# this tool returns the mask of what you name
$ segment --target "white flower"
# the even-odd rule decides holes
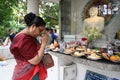
[[[81,34],[85,37],[86,37],[88,42],[92,42],[93,40],[97,38],[101,38],[102,37],[102,33],[95,27],[88,27],[84,28],[83,32]]]

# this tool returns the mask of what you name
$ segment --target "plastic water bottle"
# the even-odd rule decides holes
[[[60,48],[60,52],[63,53],[65,48],[65,46],[64,42],[59,42]]]
[[[111,43],[108,43],[107,46],[108,56],[113,55],[113,52]]]

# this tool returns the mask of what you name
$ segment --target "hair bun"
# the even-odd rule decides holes
[[[24,19],[26,24],[29,26],[36,17],[37,16],[33,13],[32,12],[28,13],[27,15],[25,15]]]

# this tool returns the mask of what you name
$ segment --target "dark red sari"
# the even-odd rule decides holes
[[[33,65],[28,62],[28,60],[33,58],[34,57],[38,54],[38,51],[40,47],[40,45],[36,40],[36,39],[28,35],[22,33],[22,34],[17,35],[14,39],[10,47],[10,50],[12,54],[13,54],[15,59],[17,63],[17,65],[15,67],[13,75],[12,80],[32,80],[35,75],[38,74],[38,76],[39,80],[45,80],[45,79],[47,76],[47,71],[42,62],[42,61],[38,64],[37,65]]]

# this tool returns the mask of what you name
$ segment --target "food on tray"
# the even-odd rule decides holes
[[[57,41],[54,41],[54,45],[53,43],[54,47],[58,47],[59,45]]]
[[[93,52],[93,50],[88,48],[87,51],[88,52]]]
[[[118,55],[112,55],[111,57],[110,55],[110,60],[113,62],[120,63],[120,56]]]
[[[107,53],[102,53],[103,58],[109,60],[109,55],[108,57]]]
[[[93,50],[88,48],[85,54],[89,54],[88,55],[95,53],[94,51],[93,53]]]
[[[81,53],[77,51],[75,51],[72,55],[72,56],[76,56],[81,57],[79,56],[84,56],[85,54],[81,52]]]
[[[109,60],[113,62],[120,62],[120,55],[116,54],[110,55],[112,56],[108,56],[107,53],[102,53],[103,58]]]
[[[96,53],[100,55],[101,55],[99,50],[94,49],[90,49],[88,48],[85,54],[89,54],[87,55],[91,54]]]
[[[76,55],[81,54],[77,51],[73,54]]]
[[[120,56],[120,52],[114,52],[115,54]]]
[[[73,47],[69,47],[71,48],[66,48],[64,52],[66,54],[70,54],[76,51],[75,50]]]
[[[79,46],[77,47],[76,48],[77,51],[85,52],[86,50],[85,46]]]
[[[101,56],[100,56],[95,53],[93,53],[87,56],[88,59],[96,60],[101,59]]]
[[[100,53],[101,51],[97,49],[92,49],[93,52]]]
[[[60,51],[60,48],[56,47],[56,48],[52,50],[54,51]]]
[[[110,60],[113,61],[120,61],[120,56],[118,55],[112,55],[111,57],[110,55]]]
[[[47,47],[50,49],[54,49],[54,47],[55,49],[54,44],[52,44]]]

